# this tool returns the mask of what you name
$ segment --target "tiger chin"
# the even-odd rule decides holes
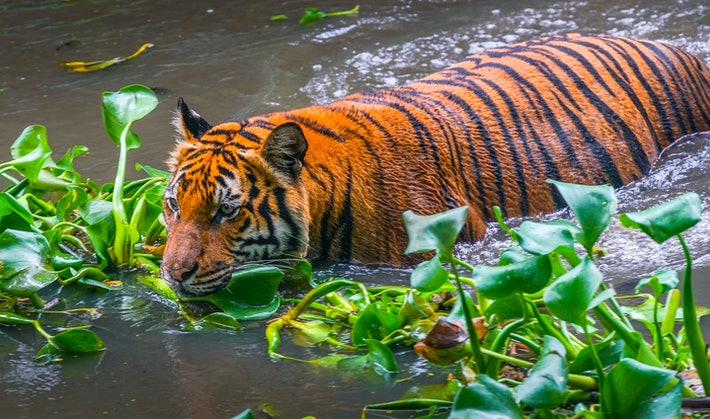
[[[558,209],[565,203],[547,179],[586,184],[608,184],[618,188],[647,174],[664,148],[683,135],[710,129],[710,71],[700,59],[668,44],[612,36],[569,34],[537,39],[477,53],[459,63],[403,86],[346,96],[328,104],[278,112],[212,126],[180,100],[176,120],[178,143],[167,162],[172,172],[165,194],[164,209],[168,234],[161,271],[164,278],[181,296],[207,295],[227,285],[234,270],[256,263],[286,263],[297,258],[406,265],[413,261],[403,255],[408,241],[401,214],[408,209],[423,215],[467,205],[468,217],[458,239],[469,242],[483,238],[487,223],[495,219],[493,207],[498,205],[504,217],[540,214]]]

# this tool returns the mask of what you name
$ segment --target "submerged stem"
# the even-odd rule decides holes
[[[476,373],[481,373],[486,370],[485,358],[484,358],[482,353],[478,335],[473,324],[472,316],[465,298],[465,292],[462,285],[462,282],[459,277],[457,266],[458,262],[455,258],[451,257],[451,266],[454,274],[455,280],[459,294],[462,299],[462,306],[466,322],[467,331],[469,335],[469,342],[470,340],[473,355],[476,366]]]
[[[699,324],[696,312],[692,287],[692,261],[690,252],[680,233],[677,236],[683,249],[686,261],[686,265],[683,278],[682,289],[682,301],[683,321],[686,335],[691,351],[692,356],[698,375],[702,382],[705,394],[710,394],[710,365],[707,358],[706,347]]]

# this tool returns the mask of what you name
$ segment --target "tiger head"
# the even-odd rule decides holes
[[[168,234],[160,274],[178,294],[184,296],[198,296],[215,292],[228,284],[234,271],[250,264],[278,260],[287,261],[305,256],[308,240],[309,213],[307,195],[300,176],[308,146],[301,129],[296,123],[287,123],[277,126],[261,138],[256,139],[251,135],[243,134],[239,123],[225,123],[212,127],[180,99],[175,120],[179,141],[167,164],[172,172],[164,196],[164,216]]]

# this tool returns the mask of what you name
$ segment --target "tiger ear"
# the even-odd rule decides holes
[[[298,124],[294,123],[285,123],[274,128],[267,138],[261,152],[263,157],[271,167],[277,171],[286,175],[295,180],[300,175],[308,145],[302,130]]]
[[[189,108],[181,96],[178,100],[177,111],[174,123],[177,129],[180,141],[195,142],[206,132],[211,128],[211,125],[196,112]]]

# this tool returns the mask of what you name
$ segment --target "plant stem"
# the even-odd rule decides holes
[[[478,335],[473,324],[472,315],[469,309],[465,295],[465,291],[463,288],[462,283],[458,275],[458,271],[457,267],[458,261],[450,254],[451,265],[454,275],[459,295],[462,300],[462,306],[465,318],[473,355],[476,366],[475,373],[481,373],[486,370],[485,358],[484,358],[482,353]]]
[[[525,300],[525,301],[531,309],[535,318],[537,319],[540,325],[546,333],[554,337],[563,344],[566,350],[568,360],[573,360],[578,356],[578,351],[574,348],[566,337],[558,330],[545,319],[539,311],[536,305],[529,300]]]
[[[682,289],[682,305],[684,328],[695,366],[698,375],[701,380],[705,394],[710,394],[710,364],[707,359],[706,346],[701,331],[696,313],[694,298],[692,287],[692,261],[690,252],[680,233],[677,236],[683,249],[686,261],[686,265],[683,278]]]
[[[607,409],[605,403],[605,399],[603,396],[603,389],[604,385],[605,375],[604,367],[599,356],[591,336],[588,330],[589,326],[585,321],[584,328],[584,332],[587,342],[589,348],[596,368],[598,377],[597,377],[600,396],[600,403],[601,407],[600,409],[602,413],[606,413]]]
[[[132,245],[130,242],[129,225],[123,203],[123,185],[125,181],[125,173],[127,157],[127,136],[133,123],[129,122],[123,129],[120,137],[119,156],[112,197],[113,213],[116,226],[116,230],[114,244],[115,261],[116,265],[122,265],[130,262],[131,257]]]

